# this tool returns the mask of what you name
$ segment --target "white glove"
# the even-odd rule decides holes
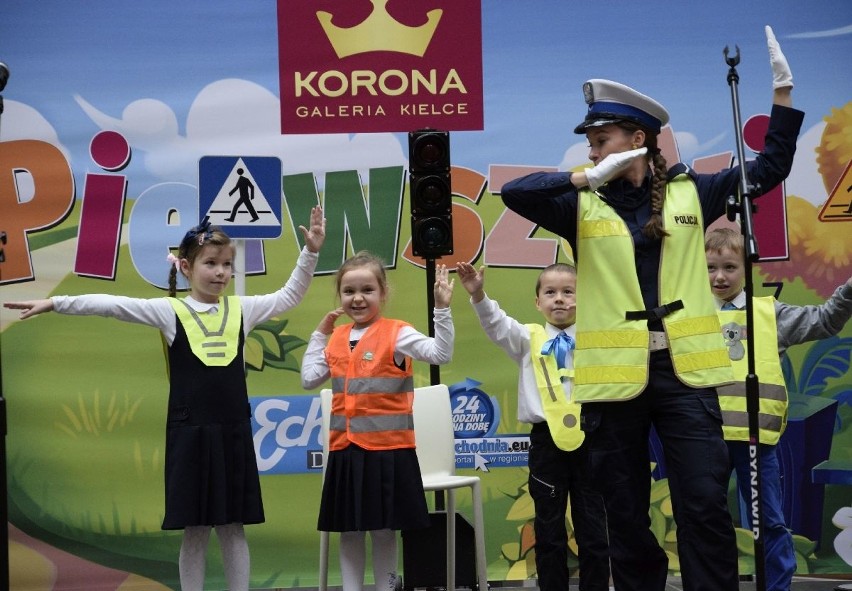
[[[633,162],[638,158],[643,157],[647,152],[647,146],[642,148],[611,154],[606,157],[595,166],[584,171],[590,188],[594,191],[599,187],[630,167]]]
[[[783,53],[778,43],[770,26],[765,26],[765,30],[769,52],[770,60],[773,76],[773,89],[788,87],[793,88],[792,74],[786,58]]]

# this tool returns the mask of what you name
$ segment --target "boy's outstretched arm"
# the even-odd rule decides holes
[[[54,307],[52,299],[41,299],[39,300],[35,300],[15,302],[7,302],[2,305],[6,308],[22,310],[20,317],[22,320],[45,312],[53,311]]]
[[[795,345],[830,337],[840,333],[852,316],[852,276],[844,284],[840,285],[828,299],[821,305],[796,306],[777,301],[775,303],[776,321],[777,325],[779,354],[783,354],[789,346]]]

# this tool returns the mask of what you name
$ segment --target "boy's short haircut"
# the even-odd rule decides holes
[[[742,234],[736,230],[728,227],[716,228],[707,233],[705,241],[705,252],[712,252],[721,253],[722,250],[727,249],[742,256],[744,251]]]
[[[576,267],[566,263],[555,263],[548,266],[541,271],[537,279],[535,287],[535,294],[538,295],[541,285],[541,277],[546,273],[554,271],[566,273],[577,276]]]

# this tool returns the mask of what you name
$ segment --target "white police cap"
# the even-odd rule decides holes
[[[613,81],[602,79],[590,79],[583,84],[584,101],[589,105],[587,114],[583,122],[576,127],[574,132],[578,134],[585,134],[588,128],[624,121],[637,123],[655,132],[659,132],[662,126],[668,123],[669,115],[665,108],[655,100],[625,85]]]

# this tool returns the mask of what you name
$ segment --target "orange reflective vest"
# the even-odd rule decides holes
[[[369,450],[384,450],[415,447],[413,416],[413,376],[411,359],[407,356],[402,370],[394,362],[394,352],[399,330],[408,323],[397,320],[381,318],[371,325],[354,347],[350,351],[350,335],[353,323],[336,327],[329,340],[325,353],[332,377],[332,404],[329,431],[329,450],[340,450],[352,443]]]

